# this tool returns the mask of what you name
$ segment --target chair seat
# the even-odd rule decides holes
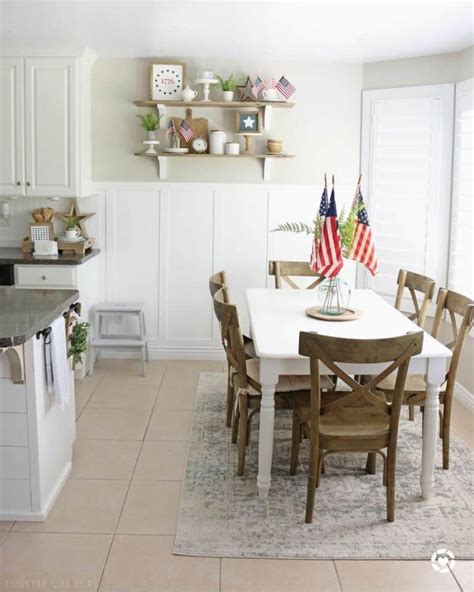
[[[405,393],[411,393],[426,392],[426,385],[425,380],[423,375],[408,375],[405,386]],[[394,374],[390,375],[379,383],[376,388],[385,391],[393,391],[395,388],[395,382],[396,378]],[[441,386],[441,390],[445,390],[446,386],[446,382]]]
[[[278,377],[280,378],[275,388],[275,393],[288,393],[296,391],[309,391],[311,387],[311,377],[304,375],[286,375]],[[253,358],[248,360],[247,361],[247,374],[255,381],[260,383],[260,358]],[[324,376],[322,379],[322,388],[327,389],[333,388],[333,384],[328,377]],[[255,390],[251,389],[250,394],[254,395],[259,394]]]

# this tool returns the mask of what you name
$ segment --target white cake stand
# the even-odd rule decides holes
[[[143,141],[144,146],[149,146],[145,153],[146,154],[156,155],[158,154],[156,150],[155,149],[155,145],[159,145],[161,141],[155,140],[147,140]]]
[[[203,86],[203,102],[208,102],[210,101],[209,97],[210,85],[218,84],[219,80],[212,78],[203,78],[199,79],[196,79],[195,82],[197,84],[202,84]]]

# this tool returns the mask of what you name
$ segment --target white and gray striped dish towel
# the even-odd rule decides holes
[[[51,333],[44,338],[44,344],[45,366],[47,390],[49,394],[54,394],[55,400],[60,407],[64,407],[69,400],[71,395],[69,362],[67,356],[67,349],[65,331],[65,319],[61,316],[51,324]]]

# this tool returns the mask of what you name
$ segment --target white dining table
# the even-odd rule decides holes
[[[372,290],[358,289],[352,291],[350,307],[362,311],[362,316],[356,320],[342,322],[317,320],[306,315],[304,309],[317,305],[317,295],[313,290],[269,289],[247,289],[247,299],[251,331],[257,355],[260,359],[260,380],[262,391],[260,418],[257,485],[260,498],[266,499],[270,490],[274,432],[275,386],[280,375],[294,374],[309,375],[309,359],[298,355],[299,333],[303,331],[311,331],[330,336],[359,339],[385,338],[399,336],[412,331],[419,331],[419,327]],[[434,475],[436,444],[438,433],[439,395],[440,387],[444,382],[451,353],[449,349],[425,332],[422,352],[410,360],[409,374],[425,375],[426,395],[422,444],[422,461],[420,481],[422,498],[429,499],[434,491]],[[368,375],[380,373],[386,365],[380,364],[348,364],[340,366],[350,375]]]

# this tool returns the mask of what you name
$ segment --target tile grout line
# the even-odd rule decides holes
[[[102,569],[97,588],[99,592],[105,572],[112,548],[114,542],[117,535],[117,531],[128,497],[136,467],[138,463],[145,439],[146,434],[157,399],[158,401],[159,394],[165,373],[166,373],[167,364],[165,362],[165,367],[159,383],[157,396],[145,430],[144,429],[143,435],[136,459],[131,473],[129,483],[117,521],[108,552]]]
[[[76,418],[75,421],[77,423],[87,405],[99,386],[106,375],[107,373],[107,369],[103,374],[101,378],[99,380],[84,404]]]
[[[340,590],[340,592],[344,592],[339,574],[336,563],[336,560],[331,561],[333,562],[334,567]]]
[[[453,570],[449,567],[448,566],[451,575],[459,588],[461,592],[464,590],[460,583],[457,579],[455,575]]]

